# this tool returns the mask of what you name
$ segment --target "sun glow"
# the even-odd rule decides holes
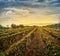
[[[0,24],[7,26],[6,25],[16,24],[20,25],[18,24],[31,25],[35,25],[42,26],[51,24],[59,22],[59,21],[60,20],[56,19],[56,15],[50,16],[52,15],[44,14],[47,12],[45,10],[41,10],[41,13],[39,10],[35,9],[35,11],[32,11],[32,9],[30,10],[25,9],[11,8],[4,8],[8,11],[7,12],[3,12],[2,15],[1,19],[2,18],[3,18],[0,22]],[[34,10],[34,9],[33,8],[33,10]]]

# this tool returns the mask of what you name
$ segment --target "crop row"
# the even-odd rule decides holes
[[[2,38],[2,36],[6,36],[17,33],[18,32],[24,31],[25,30],[31,27],[23,27],[25,28],[20,28],[12,29],[12,28],[4,30],[5,31],[0,32],[0,38]]]
[[[60,36],[59,32],[58,32],[52,28],[43,28],[50,33],[52,35],[57,38],[60,38]]]
[[[24,30],[21,32],[16,33],[11,35],[5,36],[7,37],[2,36],[2,38],[0,40],[0,50],[3,51],[10,47],[10,45],[11,45],[16,42],[23,38],[24,36],[34,29],[35,28],[29,28],[25,30]]]
[[[49,35],[48,37],[44,31],[43,33],[44,29],[42,28],[40,28],[40,30],[43,40],[45,44],[44,49],[45,49],[44,56],[59,56],[60,54],[60,46],[55,44],[54,41],[53,42],[50,38],[49,40]]]
[[[37,28],[34,29],[29,33],[25,36],[23,37],[25,38],[23,38],[19,41],[16,43],[15,43],[9,47],[10,48],[6,50],[5,53],[6,56],[20,56],[18,55],[23,56],[24,56],[26,51],[26,45],[27,41],[28,41],[32,40],[33,36],[32,38],[34,32],[36,29]]]

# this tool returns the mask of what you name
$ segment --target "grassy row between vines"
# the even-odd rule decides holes
[[[22,55],[21,51],[22,52],[22,50],[25,51],[24,49],[25,49],[26,41],[27,41],[27,38],[32,38],[30,37],[32,33],[36,30],[36,28],[34,29],[33,30],[31,29],[32,31],[22,38],[21,40],[15,43],[9,47],[5,52],[3,52],[4,53],[4,56],[11,56],[11,55],[14,56],[14,55],[18,55],[15,53],[14,52],[17,52],[18,54]],[[20,52],[17,52],[18,51],[20,50]],[[12,54],[13,52],[14,54]],[[1,55],[2,55],[2,52]],[[21,50],[21,49],[23,49]],[[23,47],[24,47],[24,48]]]

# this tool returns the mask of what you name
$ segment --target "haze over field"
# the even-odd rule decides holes
[[[40,26],[45,25],[51,24],[58,23],[60,22],[60,20],[59,22],[60,18],[60,0],[0,0],[0,24],[6,26],[7,25],[11,25],[12,23],[17,24],[31,25],[42,25]]]
[[[0,56],[60,56],[60,0],[0,0]]]

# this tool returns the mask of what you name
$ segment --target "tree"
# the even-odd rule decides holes
[[[11,24],[12,29],[13,28],[17,28],[17,25],[15,24]]]
[[[0,29],[3,29],[4,28],[1,24],[0,27]]]
[[[11,27],[14,28],[23,28],[25,26],[21,24],[22,25],[11,24]]]
[[[21,24],[21,25],[18,26],[22,28],[25,26]]]

